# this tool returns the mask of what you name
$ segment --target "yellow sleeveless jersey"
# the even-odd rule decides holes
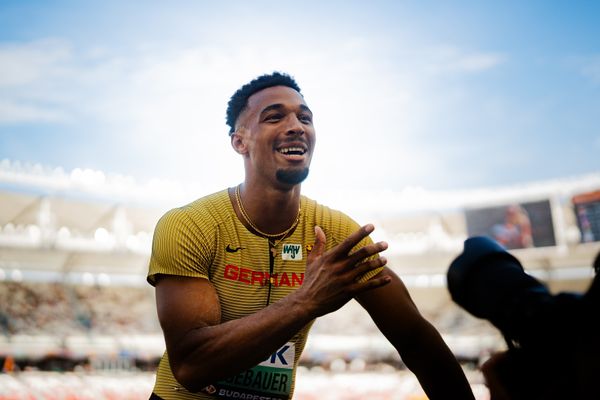
[[[251,232],[238,220],[226,189],[166,213],[159,221],[155,230],[147,280],[153,286],[158,274],[175,275],[207,279],[214,285],[219,297],[223,322],[247,316],[281,299],[300,287],[303,283],[307,257],[315,241],[314,226],[319,225],[327,237],[326,249],[334,247],[358,229],[359,225],[343,213],[318,204],[302,195],[299,224],[290,236],[276,245],[276,252],[271,252],[268,240]],[[205,399],[228,398],[267,400],[292,398],[296,368],[312,323],[306,326],[262,363],[251,369],[207,387],[204,392],[190,393],[176,381],[169,366],[168,353],[164,353],[158,368],[154,392],[164,399]],[[356,247],[361,247],[372,241],[367,237]],[[362,280],[368,279],[376,274],[379,270],[367,274]]]

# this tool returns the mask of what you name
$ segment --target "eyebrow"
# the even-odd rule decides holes
[[[284,105],[280,103],[275,103],[277,104],[272,104],[264,108],[260,113],[261,118],[265,113],[266,113],[272,110],[276,110],[278,111],[282,109],[286,109]],[[302,111],[309,112],[312,116],[312,112],[309,107],[303,104],[300,104],[299,107]]]

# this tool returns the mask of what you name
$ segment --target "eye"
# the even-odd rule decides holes
[[[298,119],[303,123],[308,124],[312,123],[312,116],[308,114],[302,114],[298,116]]]
[[[274,113],[276,114],[271,114],[266,116],[264,120],[264,121],[269,122],[276,122],[282,119],[283,117],[283,115],[279,113]]]

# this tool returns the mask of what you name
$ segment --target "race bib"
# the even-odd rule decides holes
[[[218,382],[203,389],[203,392],[225,399],[278,400],[285,400],[289,399],[292,385],[293,369],[295,358],[295,345],[292,343],[287,343],[264,361],[254,367],[229,378]]]

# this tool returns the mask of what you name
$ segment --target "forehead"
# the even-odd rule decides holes
[[[273,86],[275,87],[270,87],[257,92],[248,98],[247,108],[250,114],[259,112],[260,113],[264,108],[274,104],[280,104],[288,108],[296,108],[301,105],[307,105],[302,95],[295,90],[286,86]]]

